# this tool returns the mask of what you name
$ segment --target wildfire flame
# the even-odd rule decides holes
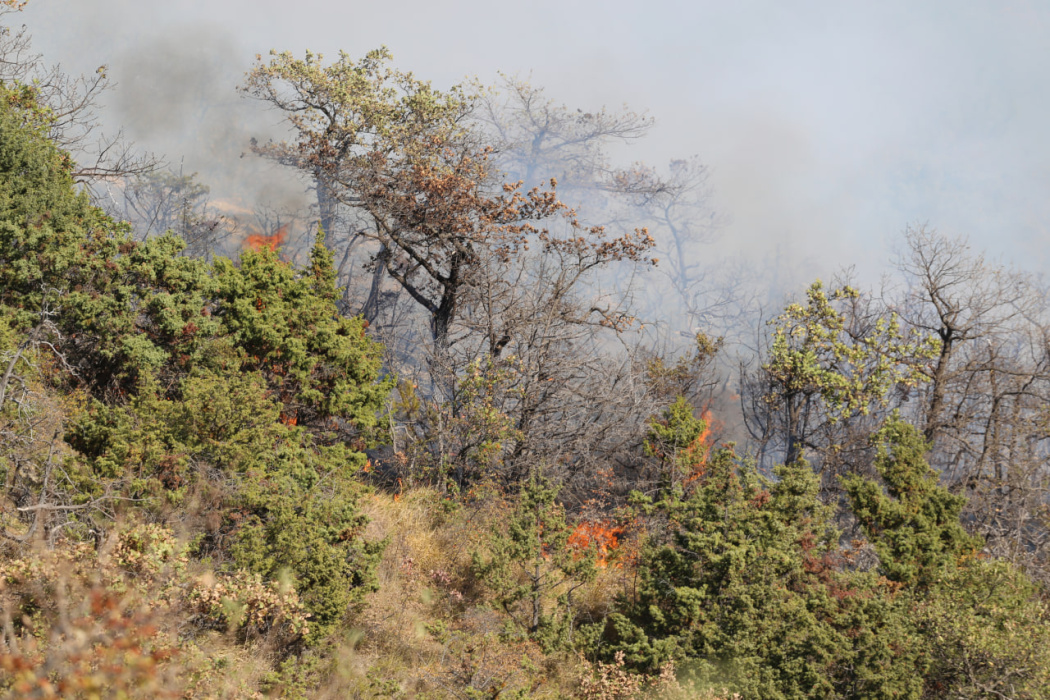
[[[596,522],[583,522],[579,523],[569,537],[567,544],[568,548],[576,552],[582,552],[593,547],[597,553],[597,566],[604,568],[607,564],[608,556],[618,548],[624,531],[622,527],[612,525],[609,521],[598,521]]]
[[[259,234],[248,235],[243,242],[243,246],[254,251],[259,251],[265,248],[274,251],[284,243],[287,237],[287,224],[280,228],[270,236],[266,236]]]
[[[684,449],[683,454],[685,458],[683,462],[692,468],[692,473],[687,475],[685,480],[687,484],[701,477],[706,471],[707,463],[711,450],[711,441],[712,415],[710,410],[705,410],[701,416],[704,423],[704,429],[691,444]]]

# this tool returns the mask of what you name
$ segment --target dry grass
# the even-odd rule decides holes
[[[505,697],[522,690],[534,698],[573,697],[579,680],[576,657],[568,654],[544,655],[536,644],[507,626],[507,616],[493,609],[471,571],[471,552],[484,548],[489,535],[508,511],[508,503],[495,494],[466,506],[450,508],[439,493],[421,488],[396,497],[385,494],[372,495],[362,506],[371,521],[365,536],[389,541],[378,572],[381,589],[367,598],[360,613],[353,619],[354,630],[336,653],[339,659],[321,697],[424,697],[433,698]],[[587,607],[597,612],[611,606],[612,593],[622,586],[622,572],[611,567],[582,593]]]
[[[0,561],[1,596],[11,612],[11,632],[2,651],[12,663],[25,665],[37,678],[67,679],[67,688],[99,678],[100,669],[139,669],[127,677],[116,675],[104,682],[123,683],[128,697],[247,698],[433,698],[511,697],[519,690],[534,698],[580,697],[581,686],[580,660],[569,652],[544,655],[536,644],[508,625],[508,618],[489,604],[488,594],[471,573],[471,552],[484,547],[493,528],[498,527],[510,505],[494,495],[468,506],[450,507],[435,491],[417,490],[401,495],[373,494],[362,499],[362,508],[370,519],[365,537],[389,542],[377,572],[381,589],[365,598],[341,632],[323,646],[289,657],[288,629],[258,622],[232,629],[226,617],[203,613],[192,592],[215,575],[206,562],[186,560],[170,532],[152,526],[124,527],[137,535],[123,544],[119,540],[97,552],[82,545],[49,552],[37,551]],[[629,573],[614,560],[595,580],[579,591],[578,601],[588,615],[599,616],[607,612]],[[104,656],[92,657],[73,640],[97,639],[86,648],[124,649],[122,660],[139,660],[129,666]],[[0,682],[0,695],[25,696],[27,687]],[[59,600],[85,601],[104,600],[105,604],[65,610]],[[31,688],[40,697],[54,697],[38,685]],[[66,618],[79,621],[80,627],[62,627]],[[67,696],[89,697],[87,689]],[[30,611],[21,622],[18,611]],[[54,593],[62,585],[64,598]]]
[[[501,687],[530,685],[529,668],[522,668],[524,659],[530,659],[538,669],[544,661],[532,642],[502,640],[503,618],[485,606],[485,602],[470,571],[470,552],[482,544],[502,506],[491,500],[469,508],[450,508],[437,492],[420,488],[397,498],[386,494],[375,494],[361,505],[371,521],[365,535],[371,539],[386,539],[388,544],[378,571],[380,590],[369,596],[353,622],[355,629],[340,651],[339,670],[324,694],[329,697],[372,697],[384,691],[392,696],[462,697],[469,689],[482,692]]]

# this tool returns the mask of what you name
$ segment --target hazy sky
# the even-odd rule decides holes
[[[47,58],[79,72],[106,62],[119,86],[109,100],[108,118],[122,122],[139,143],[185,160],[186,169],[258,181],[262,196],[293,201],[299,192],[279,177],[252,175],[241,154],[246,136],[271,128],[278,116],[236,96],[234,87],[256,53],[278,50],[346,51],[355,57],[381,44],[391,47],[396,64],[444,87],[472,74],[490,81],[498,71],[528,75],[558,101],[590,111],[603,105],[647,110],[658,122],[650,137],[622,153],[624,159],[659,163],[697,153],[711,168],[715,207],[728,219],[710,256],[741,254],[788,259],[805,279],[854,262],[867,276],[878,272],[904,226],[924,222],[951,234],[963,234],[995,256],[1041,271],[1050,260],[1050,3],[1031,1],[858,2],[700,1],[685,2],[535,1],[526,3],[321,0],[32,0],[23,17]],[[212,182],[218,197],[223,183]]]

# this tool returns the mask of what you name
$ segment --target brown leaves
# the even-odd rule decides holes
[[[617,261],[647,262],[655,241],[644,228],[613,238],[602,227],[581,225],[575,212],[558,199],[556,179],[523,192],[523,182],[501,183],[493,161],[494,151],[476,127],[465,126],[474,106],[483,97],[481,89],[454,87],[444,94],[409,74],[389,67],[390,54],[382,48],[355,62],[342,53],[336,62],[325,66],[320,56],[308,53],[303,60],[272,52],[269,64],[259,61],[246,80],[245,92],[283,110],[296,135],[293,143],[252,144],[255,152],[312,174],[340,204],[357,211],[374,224],[357,233],[380,243],[384,252],[373,260],[431,314],[434,337],[443,345],[450,325],[468,302],[466,297],[485,275],[500,274],[494,267],[509,265],[529,252],[561,258],[564,265],[583,271]],[[552,226],[565,231],[555,235]]]

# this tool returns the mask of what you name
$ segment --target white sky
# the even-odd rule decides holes
[[[32,0],[23,16],[46,58],[80,72],[106,62],[119,85],[106,117],[124,124],[139,143],[185,160],[187,169],[247,178],[244,160],[217,167],[215,158],[237,159],[249,132],[265,132],[276,116],[238,98],[232,90],[255,54],[270,50],[347,52],[356,57],[383,43],[392,49],[396,64],[444,87],[473,74],[490,81],[497,71],[522,74],[571,107],[629,106],[648,110],[658,121],[652,135],[622,156],[657,164],[696,153],[711,166],[716,208],[728,218],[711,258],[737,254],[787,260],[802,281],[852,263],[870,280],[881,268],[906,224],[926,222],[945,232],[964,235],[993,255],[1038,271],[1050,264],[1050,3],[1032,0],[827,2],[566,0],[520,3],[327,0]],[[275,179],[261,178],[270,197],[296,197]],[[212,189],[222,197],[222,175]]]

